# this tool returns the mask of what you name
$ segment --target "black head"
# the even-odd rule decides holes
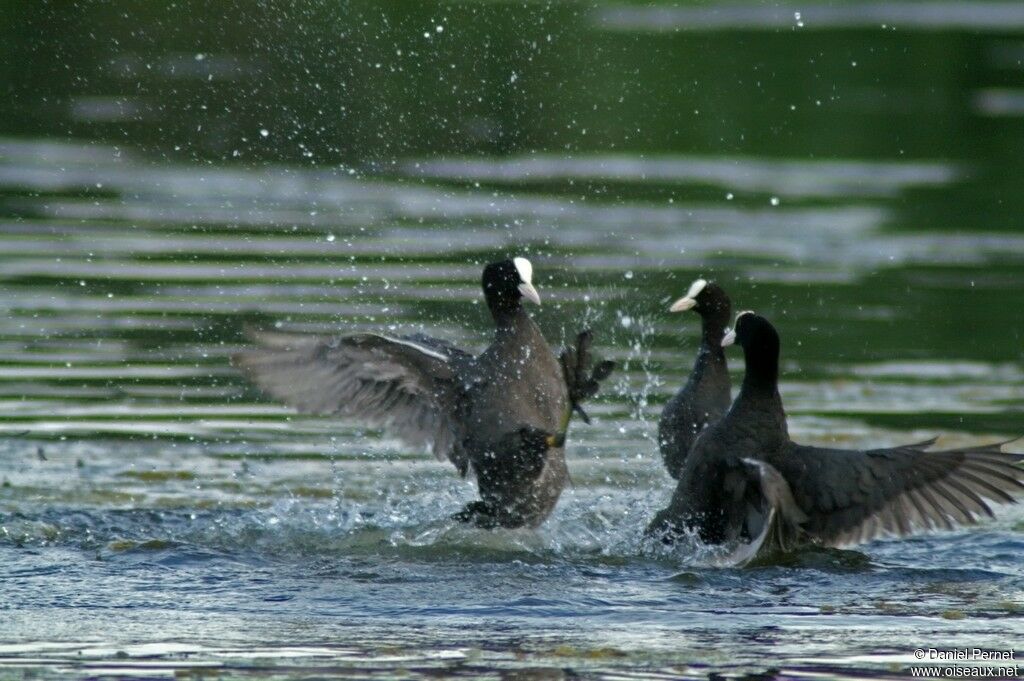
[[[494,314],[507,313],[518,309],[523,298],[540,305],[539,295],[532,284],[532,265],[528,259],[517,257],[489,264],[485,267],[482,277],[482,287],[489,307]]]
[[[703,279],[697,279],[691,285],[686,295],[673,303],[670,309],[671,313],[692,310],[698,313],[705,322],[711,322],[723,329],[727,325],[731,314],[731,301],[723,289],[714,282],[709,282]]]
[[[725,334],[721,342],[724,348],[736,343],[744,349],[746,368],[745,382],[756,382],[776,385],[778,376],[778,364],[780,349],[780,338],[775,328],[767,319],[751,311],[745,311],[738,314],[733,329]]]

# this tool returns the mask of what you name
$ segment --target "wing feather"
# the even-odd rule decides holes
[[[368,334],[331,337],[267,333],[254,334],[256,346],[235,355],[232,361],[263,391],[302,412],[337,416],[373,427],[379,427],[414,447],[429,447],[437,459],[450,459],[463,474],[467,470],[468,460],[459,446],[457,413],[460,391],[472,357],[441,341],[420,335],[396,337]]]
[[[796,501],[810,519],[803,525],[810,536],[828,544],[843,545],[867,541],[882,535],[907,535],[919,529],[953,528],[955,524],[971,525],[981,517],[993,515],[992,503],[1016,503],[1024,490],[1024,469],[1019,465],[1024,455],[1001,451],[1002,443],[966,448],[926,451],[934,439],[906,446],[866,451],[852,451],[791,445],[784,456],[772,461],[789,483]]]

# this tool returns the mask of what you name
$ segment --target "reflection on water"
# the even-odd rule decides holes
[[[598,7],[445,3],[400,9],[355,2],[252,9],[135,3],[130,23],[108,7],[0,9],[2,48],[33,68],[7,70],[12,94],[0,106],[0,492],[0,668],[14,674],[124,676],[188,674],[494,676],[509,672],[674,678],[781,668],[820,677],[903,670],[918,646],[993,646],[1022,635],[1021,509],[1012,507],[981,528],[869,545],[856,552],[811,552],[784,564],[727,570],[695,546],[669,552],[643,544],[641,529],[671,491],[654,447],[654,422],[692,361],[696,323],[663,312],[698,274],[725,281],[739,304],[771,315],[784,337],[783,390],[795,438],[808,443],[876,446],[940,435],[949,446],[1019,433],[1023,409],[1024,285],[1019,111],[992,94],[1019,90],[1021,36],[1014,3],[919,3],[801,8],[803,28],[786,8],[752,6]],[[227,366],[247,324],[316,332],[352,329],[428,332],[472,349],[484,346],[490,329],[477,287],[481,262],[508,251],[530,254],[545,303],[535,317],[556,344],[585,321],[593,325],[602,351],[622,367],[592,411],[594,426],[574,425],[568,450],[573,481],[552,518],[538,531],[486,532],[455,526],[447,516],[475,495],[449,468],[372,431],[294,413],[262,399]],[[661,15],[656,36],[640,23]]]
[[[903,189],[916,186],[940,186],[950,183],[955,176],[955,169],[935,163],[897,163],[850,161],[793,161],[750,158],[706,158],[657,155],[653,157],[620,155],[616,156],[574,157],[532,154],[528,156],[496,159],[465,158],[459,159],[429,159],[406,164],[410,174],[448,180],[525,184],[558,181],[601,181],[637,184],[678,184],[711,185],[730,192],[742,191],[800,198],[832,198],[897,195]]]
[[[620,6],[601,7],[596,13],[597,24],[615,30],[659,32],[685,30],[789,29],[806,30],[865,28],[936,31],[961,30],[1002,31],[1024,29],[1024,7],[1014,2],[937,2],[916,0],[908,2],[860,2],[836,5],[821,3],[762,6],[751,3],[721,3],[707,7],[665,6],[642,7]]]

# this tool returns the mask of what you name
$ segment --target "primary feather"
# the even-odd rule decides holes
[[[235,355],[235,361],[264,392],[303,412],[344,417],[383,429],[413,447],[430,449],[439,460],[449,459],[463,475],[467,471],[468,459],[458,444],[458,429],[455,418],[460,391],[473,365],[471,356],[440,341],[417,335],[393,337],[373,334],[328,337],[261,333],[254,336],[258,347]]]

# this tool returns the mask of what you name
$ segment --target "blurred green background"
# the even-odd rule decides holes
[[[140,0],[116,2],[5,2],[0,10],[1,81],[0,134],[98,138],[182,159],[237,163],[275,161],[321,166],[341,164],[388,174],[403,159],[444,154],[587,153],[748,155],[805,159],[965,159],[975,171],[971,183],[902,207],[930,226],[1018,230],[1024,201],[1018,180],[1024,170],[1021,3],[904,3],[824,2],[813,5],[766,3],[603,4],[568,2],[152,2]],[[667,194],[670,188],[654,186],[598,187],[600,197]],[[697,186],[674,192],[701,196],[705,188]]]
[[[9,289],[10,328],[33,329],[53,343],[105,334],[128,344],[120,355],[94,358],[117,366],[164,356],[179,343],[178,357],[222,370],[228,343],[239,343],[243,312],[314,329],[422,323],[436,333],[474,333],[463,341],[477,344],[488,322],[471,307],[479,263],[508,251],[530,252],[562,308],[541,318],[555,337],[583,317],[604,331],[611,353],[632,354],[664,382],[655,389],[642,374],[622,387],[622,400],[658,406],[689,362],[686,320],[665,318],[664,302],[701,274],[726,280],[740,305],[770,313],[791,342],[792,377],[943,384],[949,388],[856,407],[871,422],[1011,430],[1024,403],[1015,374],[1000,373],[1006,363],[1019,369],[1024,321],[1024,2],[620,3],[544,2],[124,2],[7,2],[0,5],[0,217],[6,218],[0,276]],[[857,375],[856,362],[918,361],[888,377]],[[790,410],[825,413],[850,409],[841,401],[792,397]],[[989,387],[973,393],[983,404],[968,403],[955,362],[981,362],[966,370]],[[12,332],[12,366],[24,361],[23,331]],[[60,309],[38,309],[56,290]]]

